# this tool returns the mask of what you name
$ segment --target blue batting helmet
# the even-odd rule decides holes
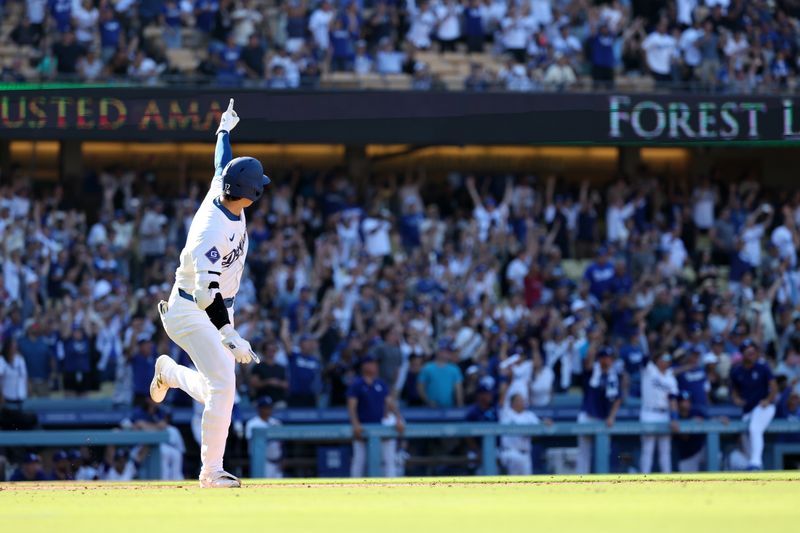
[[[246,198],[252,201],[256,201],[262,196],[264,186],[268,185],[271,181],[263,172],[263,168],[261,164],[257,159],[250,157],[239,157],[230,161],[224,168],[222,173],[223,193],[235,197]]]

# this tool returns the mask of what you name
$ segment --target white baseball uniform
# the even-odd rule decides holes
[[[654,363],[650,361],[642,374],[640,422],[670,422],[670,399],[678,396],[678,385],[671,369],[667,369],[663,374]],[[671,473],[671,435],[642,435],[641,439],[642,445],[640,461],[641,473],[648,473],[652,471],[653,454],[657,442],[659,453],[659,465],[662,473]]]
[[[522,435],[503,435],[501,439],[501,450],[499,455],[500,461],[506,469],[509,475],[531,475],[533,472],[531,450],[531,437]],[[540,420],[535,413],[528,411],[517,412],[510,408],[504,408],[500,417],[500,423],[508,425],[532,425],[539,424]]]
[[[205,311],[199,308],[191,295],[196,288],[197,275],[218,277],[220,293],[225,301],[231,325],[233,325],[233,300],[238,290],[248,249],[245,215],[235,216],[221,204],[222,184],[222,170],[231,158],[227,132],[218,133],[216,171],[209,190],[192,220],[185,247],[181,253],[175,281],[168,303],[168,310],[162,314],[162,321],[168,336],[189,355],[197,370],[178,365],[167,365],[162,374],[169,386],[179,388],[204,405],[201,434],[201,477],[223,470],[223,459],[235,394],[235,360],[231,352],[223,346],[221,333],[212,323]]]

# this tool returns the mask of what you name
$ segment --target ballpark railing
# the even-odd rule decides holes
[[[161,479],[161,465],[160,444],[169,442],[169,433],[165,431],[130,431],[108,430],[33,430],[27,431],[0,432],[0,447],[65,447],[113,445],[118,446],[149,446],[149,452],[140,469],[139,474],[140,479]]]
[[[601,423],[562,423],[548,425],[506,425],[491,423],[410,424],[405,429],[401,438],[418,439],[463,438],[480,438],[482,443],[481,471],[483,475],[498,475],[497,459],[498,453],[497,438],[504,435],[521,435],[543,440],[547,438],[589,436],[594,439],[593,458],[594,473],[609,474],[611,441],[614,436],[634,436],[652,434],[671,434],[670,426],[664,423],[617,422],[610,428]],[[289,425],[254,429],[250,445],[251,476],[255,478],[264,477],[264,459],[268,440],[294,441],[342,441],[353,440],[351,425],[316,425]],[[742,421],[721,422],[710,421],[684,421],[679,423],[679,432],[683,434],[706,434],[706,469],[713,472],[721,470],[721,435],[747,432],[747,423]],[[399,438],[396,428],[380,425],[364,425],[364,432],[367,445],[367,476],[381,477],[381,439]],[[800,421],[774,420],[768,428],[766,433],[777,434],[800,434]],[[768,464],[777,466],[785,448],[776,444],[772,446]],[[792,445],[792,451],[800,452],[800,446]]]

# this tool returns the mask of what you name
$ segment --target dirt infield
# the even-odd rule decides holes
[[[421,478],[373,479],[283,479],[279,480],[243,479],[243,490],[252,489],[300,490],[307,489],[340,489],[344,487],[361,489],[415,487],[445,488],[478,486],[551,485],[609,485],[633,483],[638,484],[675,484],[736,483],[761,484],[785,482],[800,482],[800,472],[753,473],[732,472],[726,473],[683,475],[657,475],[549,476],[545,475],[525,477]],[[187,490],[199,488],[194,479],[180,482],[154,481],[117,482],[90,481],[86,482],[63,482],[59,481],[16,483],[0,483],[0,491],[61,491],[74,492],[120,490]]]

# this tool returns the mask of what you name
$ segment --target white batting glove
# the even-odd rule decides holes
[[[240,119],[237,114],[233,107],[234,105],[234,99],[230,98],[228,109],[222,114],[219,126],[216,132],[217,135],[221,131],[226,131],[230,133],[236,126],[239,122]]]
[[[219,330],[222,336],[222,344],[231,352],[238,363],[245,364],[249,363],[257,358],[251,347],[250,343],[242,338],[230,324],[227,324]]]

